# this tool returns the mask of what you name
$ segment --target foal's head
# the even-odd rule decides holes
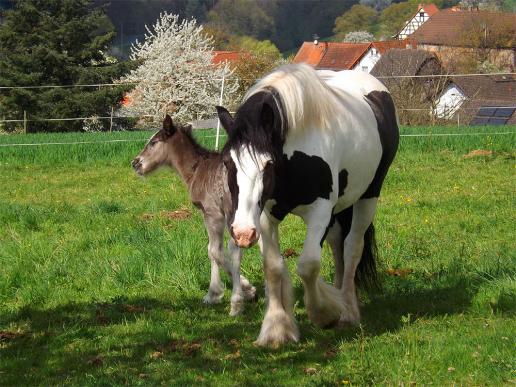
[[[137,174],[143,176],[151,172],[164,165],[171,165],[171,158],[173,155],[174,142],[181,141],[181,137],[191,134],[191,125],[182,126],[174,124],[170,116],[167,114],[164,120],[162,129],[152,136],[144,148],[134,159],[131,164]]]

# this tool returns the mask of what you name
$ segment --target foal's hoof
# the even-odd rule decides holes
[[[207,293],[203,298],[203,303],[208,304],[218,304],[221,302],[223,295],[223,294],[218,295]]]
[[[258,297],[256,293],[256,289],[253,285],[249,288],[244,290],[244,298],[246,301],[255,302],[258,300]]]
[[[358,317],[345,316],[341,316],[336,327],[338,329],[347,329],[354,328],[360,325],[360,318]]]

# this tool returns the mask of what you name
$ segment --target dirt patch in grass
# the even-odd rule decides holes
[[[23,336],[25,334],[21,332],[5,331],[0,331],[0,342],[12,340]]]
[[[493,155],[493,152],[490,150],[486,150],[476,149],[478,150],[473,150],[467,154],[462,157],[467,158],[482,157],[489,156]]]
[[[149,213],[145,213],[141,215],[141,219],[148,221],[156,218],[177,220],[181,220],[191,218],[192,214],[191,210],[185,208],[181,208],[173,211],[161,211],[156,214]]]

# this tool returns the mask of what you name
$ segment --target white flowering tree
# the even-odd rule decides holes
[[[348,33],[347,33],[343,41],[346,42],[360,43],[367,42],[372,42],[374,39],[374,37],[370,32],[366,31],[353,31]]]
[[[227,78],[232,73],[227,64],[212,65],[212,38],[203,33],[203,27],[197,25],[195,19],[179,21],[178,15],[162,13],[152,29],[147,28],[144,43],[137,42],[131,47],[131,59],[141,63],[138,67],[117,81],[124,83],[129,82],[135,84],[135,88],[129,93],[122,108],[122,113],[142,117],[149,116],[147,122],[153,125],[159,124],[165,113],[172,114],[174,118],[184,122],[195,119],[215,116],[215,105],[219,104],[220,93],[223,77],[225,78],[224,95],[230,95],[236,90],[237,84],[235,77]]]

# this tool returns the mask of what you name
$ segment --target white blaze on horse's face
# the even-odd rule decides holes
[[[269,155],[251,154],[248,148],[243,147],[240,151],[238,157],[234,150],[230,151],[231,157],[236,167],[236,179],[238,187],[238,201],[234,218],[231,228],[232,235],[235,242],[239,247],[245,248],[250,247],[259,239],[260,231],[259,227],[262,208],[260,204],[264,187],[263,182],[264,171],[267,164],[271,159]]]

